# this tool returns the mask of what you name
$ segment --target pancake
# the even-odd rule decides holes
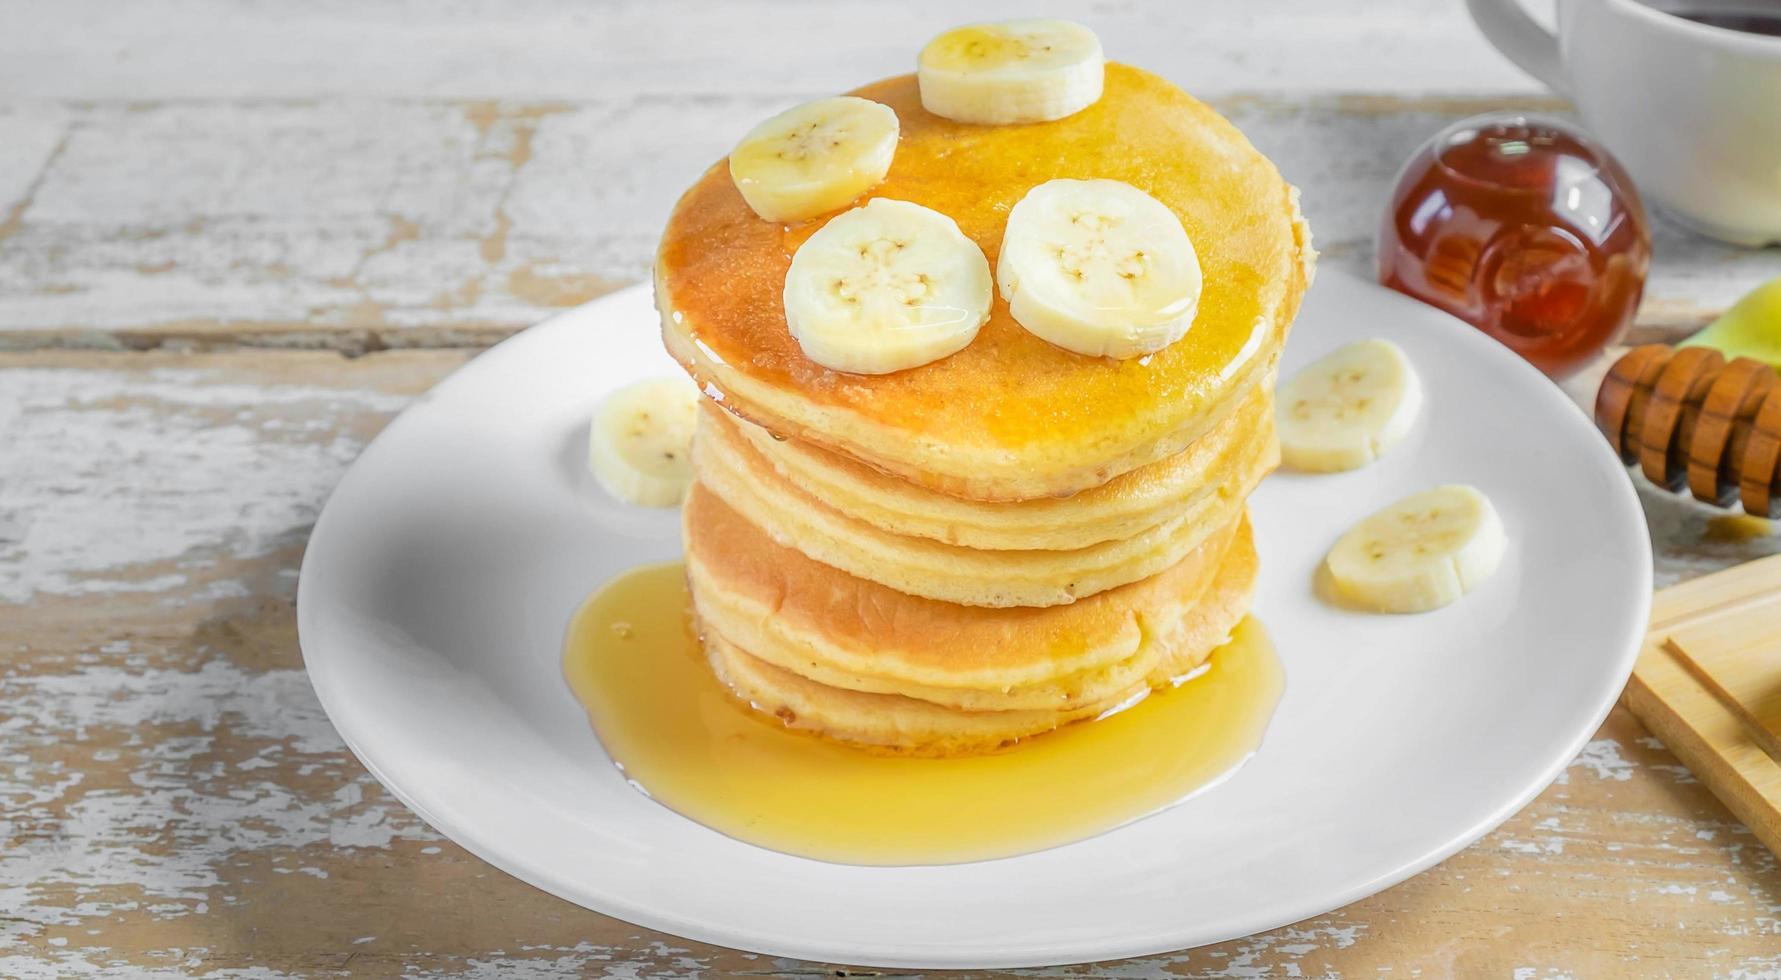
[[[1273,403],[1269,385],[1259,385],[1214,428],[1184,452],[1126,473],[1104,484],[1067,497],[1000,503],[966,500],[919,487],[802,440],[779,438],[712,406],[707,408],[713,430],[706,448],[722,453],[738,434],[780,475],[843,514],[891,533],[927,538],[951,545],[988,550],[1071,550],[1129,537],[1176,517],[1219,484],[1221,474],[1273,467],[1278,448],[1273,437]]]
[[[1177,512],[1160,523],[1126,537],[1071,550],[980,550],[889,532],[843,513],[777,471],[760,453],[708,413],[702,414],[694,442],[694,469],[701,484],[763,530],[775,542],[838,569],[907,594],[965,605],[991,607],[1062,605],[1144,579],[1180,562],[1216,529],[1231,524],[1242,511],[1245,497],[1272,466],[1277,455],[1270,432],[1261,450],[1251,453],[1246,466],[1218,474],[1218,482],[1187,498]]]
[[[1252,550],[1247,527],[1240,519],[1219,529],[1179,563],[1148,579],[1063,607],[989,609],[963,606],[907,595],[821,564],[779,544],[701,485],[696,485],[685,507],[688,579],[696,613],[705,626],[769,662],[831,686],[916,697],[952,707],[973,709],[1064,708],[1102,701],[1150,673],[1185,613],[1202,596],[1232,547]]]
[[[1153,74],[1110,62],[1099,102],[1065,119],[1036,125],[978,126],[944,120],[923,110],[913,75],[889,79],[854,93],[893,107],[901,122],[901,140],[888,176],[869,196],[913,201],[952,217],[995,263],[1008,209],[1033,186],[1051,178],[1123,179],[1161,201],[1179,215],[1198,252],[1205,283],[1194,321],[1185,338],[1150,356],[1121,361],[1079,355],[1048,344],[1017,325],[999,296],[975,341],[954,355],[908,370],[876,376],[834,372],[807,359],[786,327],[781,295],[791,253],[824,219],[789,228],[758,218],[745,204],[721,161],[681,198],[664,233],[655,274],[664,344],[686,369],[727,408],[782,436],[802,438],[934,491],[977,500],[1022,500],[1079,492],[1181,451],[1212,429],[1248,391],[1267,378],[1309,279],[1313,255],[1294,191],[1238,131],[1209,108]]]
[[[1195,669],[1223,644],[1245,615],[1254,583],[1256,564],[1246,525],[1234,539],[1209,588],[1187,608],[1173,630],[1154,641],[1160,649],[1151,669],[1125,688],[1093,702],[1078,702],[1054,709],[961,710],[907,695],[852,690],[824,684],[756,657],[701,621],[706,654],[717,676],[752,707],[776,715],[787,726],[874,749],[916,755],[953,755],[987,751],[1124,707]],[[969,656],[969,649],[948,643],[945,650]]]

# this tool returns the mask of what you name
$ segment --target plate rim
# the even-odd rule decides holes
[[[705,918],[695,919],[637,903],[490,844],[424,804],[392,777],[363,739],[351,713],[341,713],[337,678],[325,665],[318,671],[305,636],[315,636],[314,577],[318,554],[328,550],[339,510],[333,503],[363,475],[363,463],[405,427],[412,414],[461,381],[468,369],[487,358],[504,359],[550,336],[554,327],[650,292],[649,283],[635,283],[563,311],[519,331],[453,369],[404,408],[369,441],[330,492],[308,538],[297,581],[296,626],[305,672],[329,721],[350,752],[387,791],[437,832],[501,872],[587,910],[685,939],[762,955],[865,967],[915,969],[1005,969],[1069,965],[1156,955],[1196,948],[1276,929],[1352,904],[1424,872],[1481,839],[1543,793],[1583,749],[1616,705],[1644,640],[1653,596],[1654,572],[1651,542],[1635,485],[1605,440],[1586,465],[1615,473],[1613,495],[1601,502],[1627,521],[1636,559],[1630,571],[1643,583],[1612,647],[1620,649],[1602,695],[1575,727],[1562,752],[1554,755],[1513,795],[1444,843],[1386,872],[1354,884],[1337,895],[1278,903],[1280,911],[1240,930],[1197,933],[1187,924],[1137,935],[1123,934],[1010,949],[939,950],[914,944],[879,941],[842,950],[796,935],[765,936]],[[1447,324],[1447,332],[1460,346],[1530,377],[1546,402],[1593,429],[1595,423],[1560,387],[1502,344],[1445,312],[1418,304]],[[1341,279],[1353,287],[1406,303],[1418,302],[1346,270],[1325,270],[1319,279]]]

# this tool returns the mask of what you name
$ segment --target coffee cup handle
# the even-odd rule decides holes
[[[1560,94],[1566,94],[1557,37],[1531,17],[1518,0],[1466,0],[1471,17],[1488,40],[1501,52],[1521,68]]]

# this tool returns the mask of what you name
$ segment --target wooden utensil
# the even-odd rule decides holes
[[[1770,365],[1743,357],[1727,362],[1718,351],[1702,347],[1673,348],[1654,343],[1632,349],[1611,367],[1597,394],[1595,421],[1627,464],[1636,465],[1650,482],[1674,491],[1685,487],[1698,499],[1721,507],[1740,503],[1750,515],[1768,518],[1781,517],[1781,377]]]

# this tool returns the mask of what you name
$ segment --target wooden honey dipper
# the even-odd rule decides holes
[[[1676,348],[1652,343],[1630,350],[1611,367],[1598,392],[1594,410],[1597,424],[1627,464],[1636,464],[1649,481],[1672,491],[1686,487],[1699,500],[1726,508],[1739,501],[1750,515],[1767,518],[1781,517],[1781,375],[1770,365],[1743,356],[1728,362],[1717,350],[1701,347]]]

